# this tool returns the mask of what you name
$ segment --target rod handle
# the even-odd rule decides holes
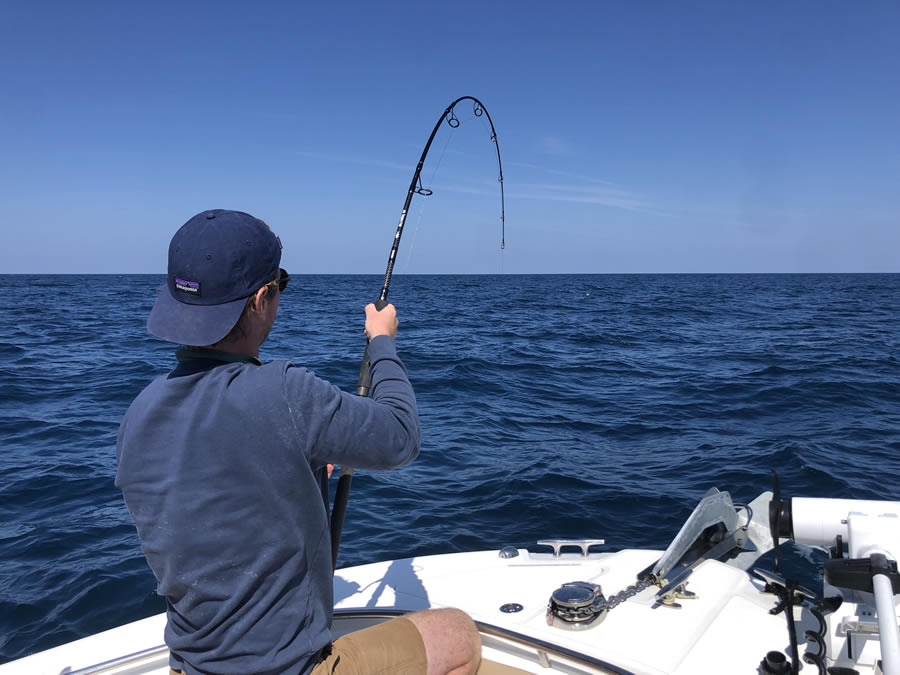
[[[337,486],[331,519],[331,541],[333,569],[336,568],[338,552],[349,498],[349,493],[353,475],[353,469],[350,467],[342,467]]]
[[[333,504],[331,518],[331,541],[333,570],[336,566],[342,532],[349,499],[349,495],[353,474],[353,468],[348,466],[342,466]],[[370,368],[370,362],[368,354],[368,342],[367,342],[360,370],[357,391],[358,396],[368,397],[371,383]],[[373,302],[378,312],[384,309],[389,303],[383,297]]]

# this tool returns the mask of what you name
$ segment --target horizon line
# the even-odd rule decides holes
[[[391,277],[411,276],[560,276],[667,275],[801,275],[898,275],[900,271],[745,271],[739,272],[705,271],[683,272],[672,271],[664,272],[583,272],[444,272],[420,273],[394,272]],[[168,272],[0,272],[0,277],[27,276],[166,276]],[[306,273],[291,273],[291,277],[316,276],[351,276],[355,277],[372,276],[384,276],[384,272],[308,272]]]

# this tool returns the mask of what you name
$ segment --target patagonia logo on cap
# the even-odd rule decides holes
[[[184,280],[176,277],[175,280],[175,289],[195,295],[200,295],[200,282]]]

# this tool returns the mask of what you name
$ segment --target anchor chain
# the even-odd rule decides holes
[[[608,597],[604,604],[605,611],[610,611],[620,604],[633,597],[654,584],[649,577],[634,584],[628,586],[624,589],[613,595]]]

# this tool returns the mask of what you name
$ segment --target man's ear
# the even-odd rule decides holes
[[[259,311],[261,308],[261,302],[265,299],[267,291],[267,287],[264,286],[258,289],[251,298],[250,304],[253,311]]]

